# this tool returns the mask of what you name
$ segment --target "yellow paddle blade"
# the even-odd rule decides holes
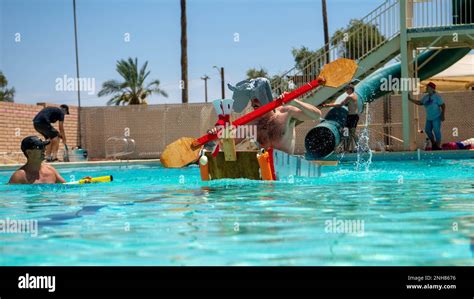
[[[354,60],[343,58],[338,59],[325,65],[324,66],[319,76],[324,78],[326,80],[325,85],[327,87],[338,87],[351,81],[355,74],[357,70],[358,66]]]
[[[109,175],[105,176],[89,178],[84,178],[77,181],[76,181],[65,183],[63,184],[68,184],[72,185],[79,184],[100,183],[111,182],[113,181],[113,177],[112,175]]]
[[[163,152],[160,157],[160,162],[167,168],[180,168],[185,166],[198,160],[200,151],[202,147],[194,148],[193,149],[192,144],[195,138],[186,137],[182,137],[167,146]]]

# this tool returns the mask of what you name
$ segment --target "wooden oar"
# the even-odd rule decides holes
[[[303,86],[298,88],[287,94],[283,98],[278,98],[271,102],[235,120],[231,125],[240,126],[248,123],[276,108],[295,99],[319,86],[323,84],[327,87],[338,87],[345,83],[349,82],[353,77],[357,69],[357,65],[354,60],[340,58],[324,66],[318,78]],[[199,153],[203,145],[213,140],[217,139],[218,134],[207,134],[197,139],[189,137],[183,137],[168,145],[160,156],[160,160],[165,167],[170,168],[180,168],[196,161],[199,157]]]

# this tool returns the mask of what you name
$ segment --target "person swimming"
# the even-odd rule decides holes
[[[52,166],[43,162],[45,159],[45,152],[46,146],[51,142],[48,140],[44,141],[36,136],[28,136],[21,141],[21,149],[27,159],[27,163],[13,173],[8,183],[11,184],[47,184],[66,183],[65,179],[61,176],[57,170]]]
[[[50,165],[43,163],[45,156],[45,147],[50,144],[50,140],[42,141],[38,136],[28,136],[21,141],[21,149],[27,160],[26,164],[14,172],[9,180],[9,184],[45,184],[64,183],[66,182],[56,170]]]

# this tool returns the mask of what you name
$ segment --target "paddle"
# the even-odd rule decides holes
[[[271,102],[235,120],[231,125],[240,126],[248,123],[276,108],[295,99],[321,85],[322,84],[328,87],[338,87],[345,83],[349,82],[353,77],[357,69],[357,65],[354,60],[340,58],[324,66],[318,78],[303,86],[292,91],[281,98],[278,98]],[[172,143],[167,146],[161,155],[160,160],[165,167],[170,168],[180,168],[196,161],[199,157],[199,153],[203,145],[210,141],[218,139],[218,134],[207,134],[197,139],[187,137],[183,137]]]

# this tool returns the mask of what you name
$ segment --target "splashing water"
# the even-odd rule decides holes
[[[369,171],[369,168],[372,162],[372,151],[369,145],[369,130],[368,125],[371,120],[369,112],[369,106],[366,102],[366,121],[365,126],[360,133],[358,137],[357,150],[357,155],[356,170],[358,171],[362,170]]]

